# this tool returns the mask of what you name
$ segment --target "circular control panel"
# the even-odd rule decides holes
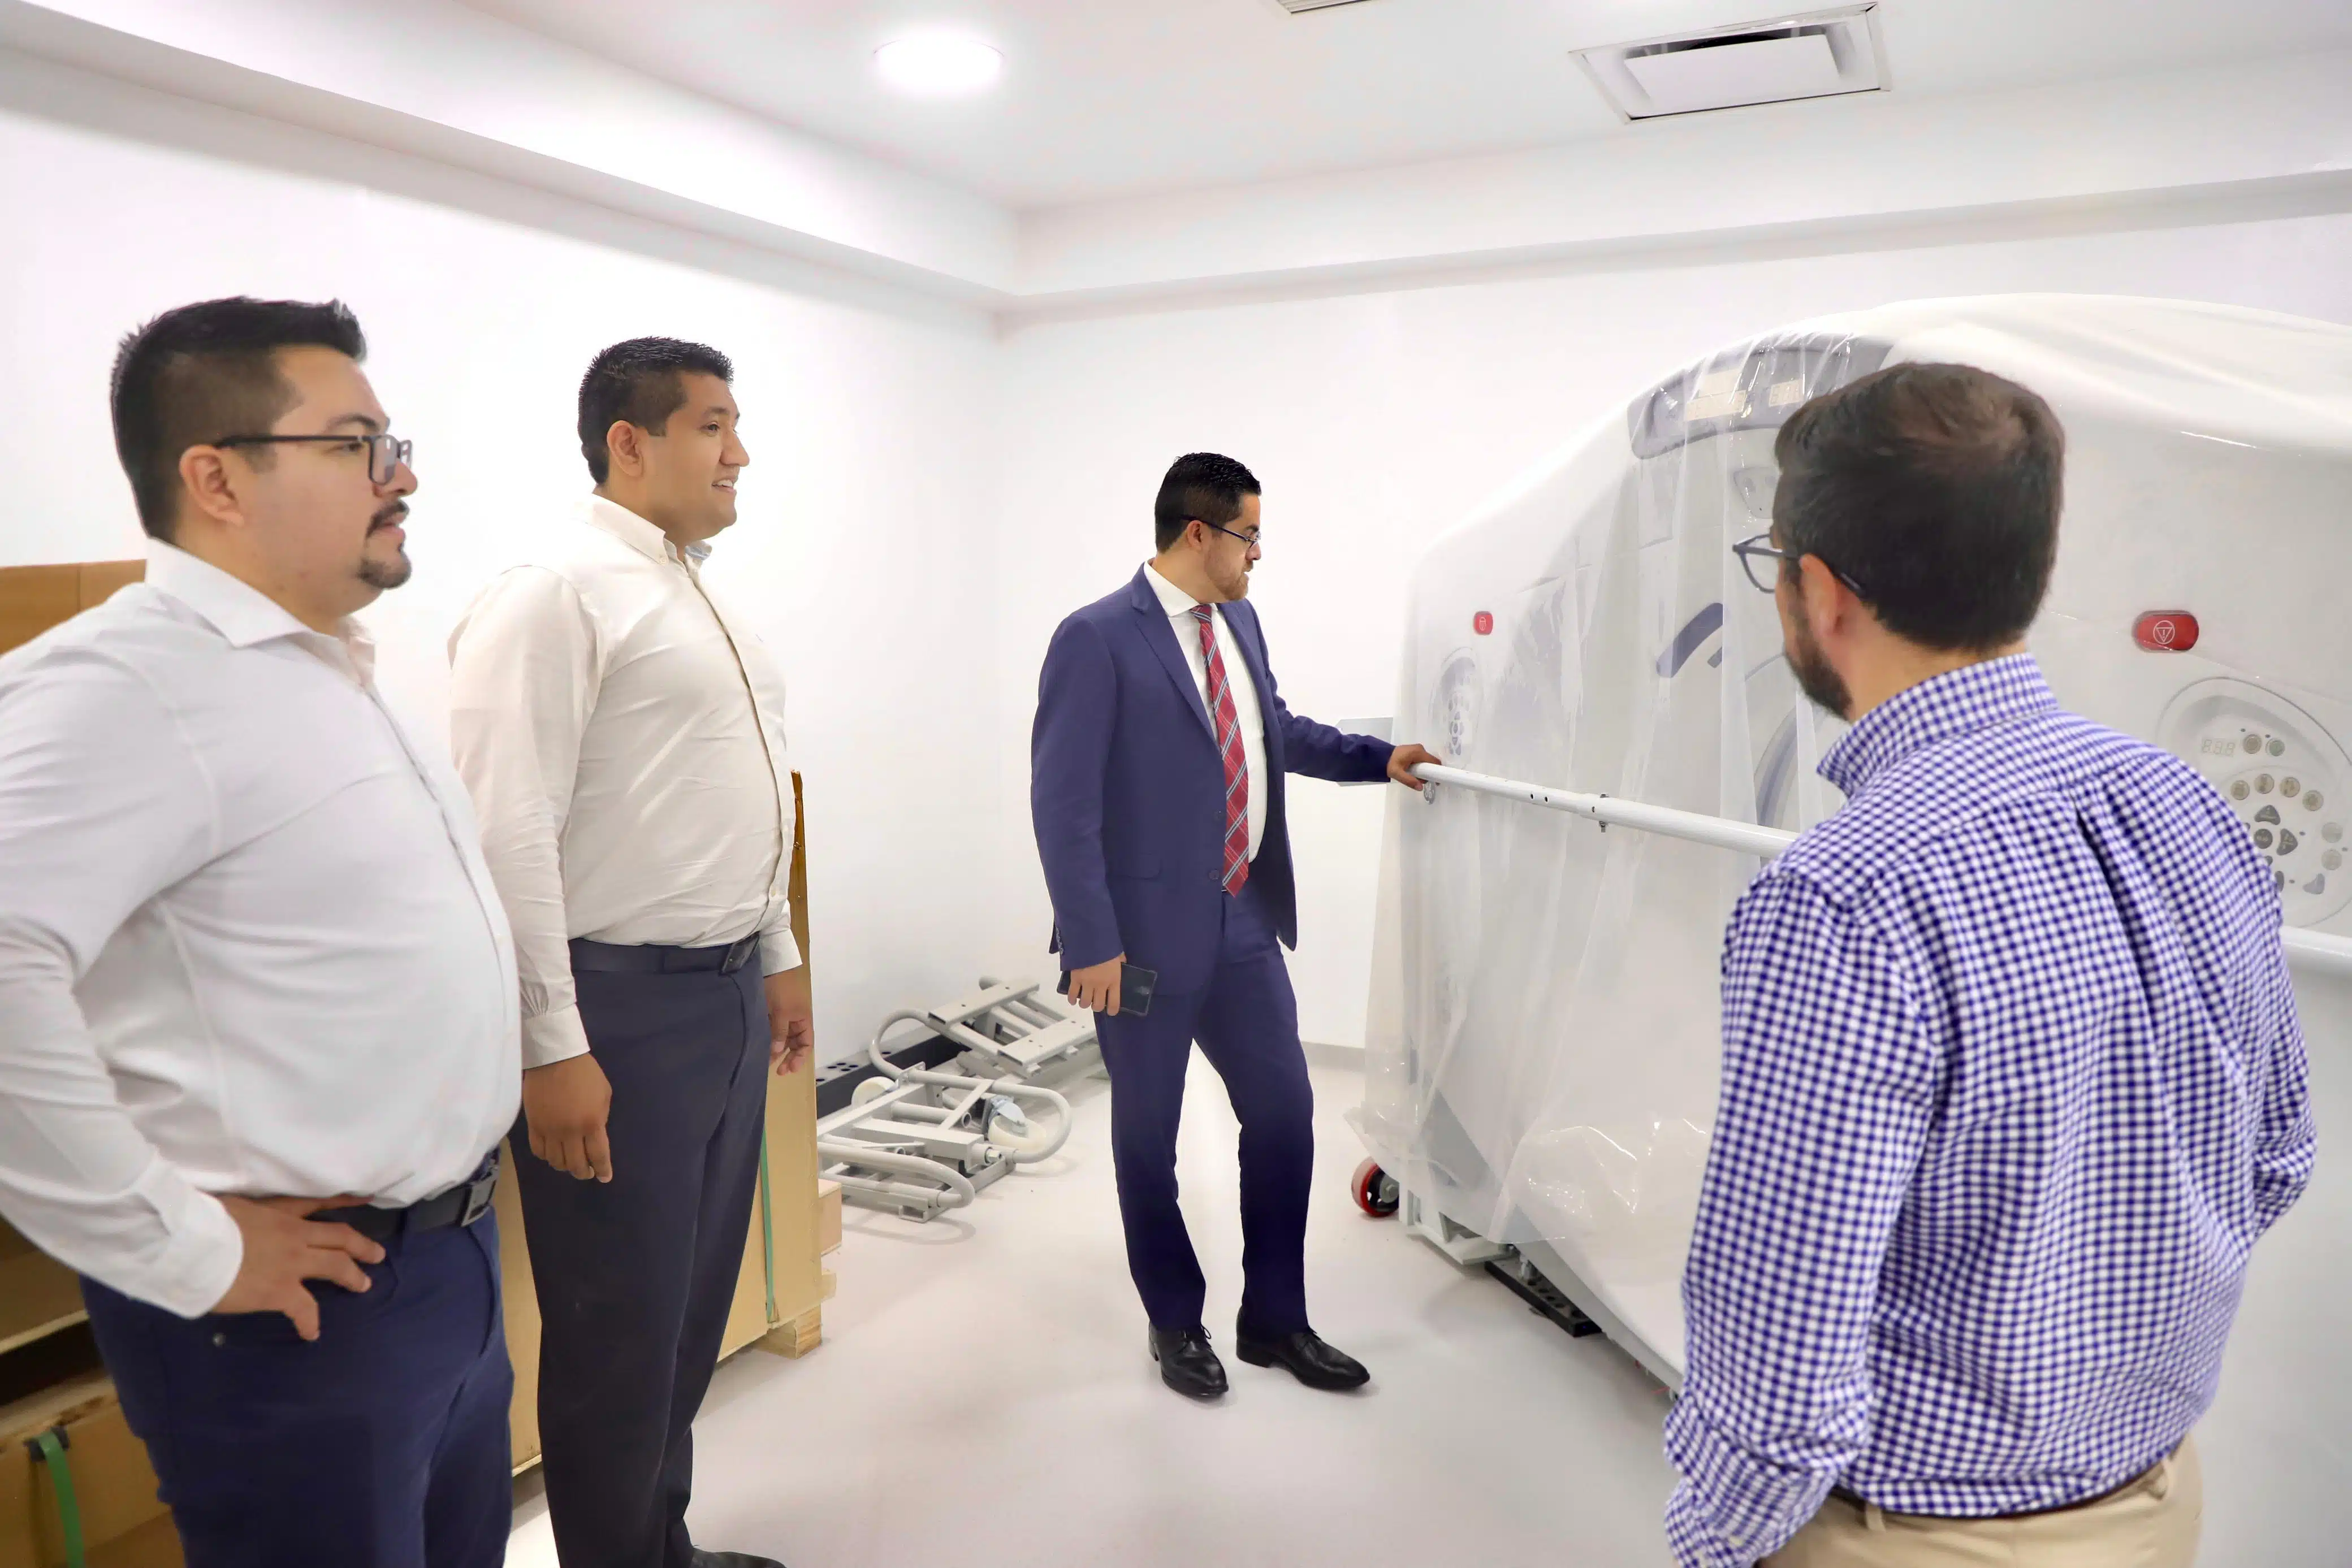
[[[2168,706],[2159,728],[2161,744],[2189,761],[2223,793],[2281,890],[2285,925],[2298,926],[2324,921],[2352,901],[2352,845],[2345,838],[2352,824],[2352,764],[2339,745],[2302,708],[2251,683],[2221,678],[2198,683],[2180,693]]]
[[[1456,651],[1442,669],[1431,695],[1432,717],[1442,738],[1447,761],[1460,767],[1465,765],[1462,759],[1473,756],[1482,684],[1475,657],[1466,651]]]

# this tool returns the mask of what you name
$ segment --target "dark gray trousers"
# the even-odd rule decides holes
[[[599,972],[599,944],[573,943],[579,1005],[592,1050],[613,1088],[608,1132],[614,1178],[608,1184],[578,1180],[528,1154],[527,1128],[516,1129],[517,1175],[543,1327],[539,1399],[546,1490],[557,1550],[565,1568],[688,1568],[692,1550],[684,1517],[692,1486],[691,1426],[712,1375],[745,1252],[763,1124],[770,1032],[757,956],[732,974],[712,968],[670,973]]]

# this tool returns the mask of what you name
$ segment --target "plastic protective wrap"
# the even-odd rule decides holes
[[[1893,361],[1962,361],[2015,378],[2049,398],[2069,430],[2068,501],[2053,592],[2030,643],[2068,706],[2189,756],[2226,791],[2275,862],[2290,924],[2347,930],[2352,817],[2352,329],[2209,306],[2082,296],[1922,302],[1805,324],[1724,349],[1643,393],[1431,549],[1415,577],[1399,721],[1461,768],[1799,831],[1843,803],[1815,765],[1843,727],[1803,700],[1784,659],[1773,601],[1750,585],[1730,546],[1769,528],[1778,427],[1806,400]],[[1495,1240],[1546,1245],[1655,1364],[1681,1364],[1679,1281],[1709,1137],[1717,1076],[1717,977],[1722,931],[1753,858],[1443,788],[1426,803],[1400,795],[1390,806],[1370,1017],[1368,1093],[1357,1124],[1381,1164],[1449,1220]]]

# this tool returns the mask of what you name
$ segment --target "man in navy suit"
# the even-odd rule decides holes
[[[1194,453],[1171,466],[1156,501],[1157,554],[1126,587],[1067,617],[1052,641],[1043,670],[1033,741],[1033,819],[1073,1002],[1098,1013],[1098,1035],[1113,1085],[1114,1153],[1130,1269],[1150,1318],[1151,1351],[1169,1386],[1198,1399],[1222,1396],[1227,1378],[1202,1324],[1205,1282],[1178,1207],[1175,1149],[1187,1065],[1195,1040],[1223,1080],[1239,1119],[1245,1283],[1235,1340],[1245,1363],[1285,1367],[1310,1387],[1337,1390],[1360,1387],[1370,1374],[1312,1331],[1305,1301],[1303,1251],[1313,1145],[1312,1095],[1281,946],[1296,946],[1296,898],[1285,811],[1285,774],[1422,787],[1408,769],[1437,759],[1423,748],[1345,734],[1289,713],[1277,694],[1257,615],[1244,601],[1260,547],[1260,485],[1244,466],[1226,456]],[[1121,1010],[1122,965],[1157,972],[1157,992],[1147,1013]]]

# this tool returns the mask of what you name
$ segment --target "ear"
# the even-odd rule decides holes
[[[646,433],[628,421],[621,420],[613,423],[605,434],[609,470],[635,477],[643,476],[646,465]]]
[[[1816,642],[1826,643],[1841,632],[1852,630],[1853,615],[1867,612],[1859,599],[1835,576],[1820,558],[1807,555],[1797,563],[1801,612]]]
[[[195,510],[221,526],[234,527],[245,522],[242,502],[235,488],[244,474],[233,471],[227,453],[216,446],[198,445],[186,448],[180,456],[177,472]]]

